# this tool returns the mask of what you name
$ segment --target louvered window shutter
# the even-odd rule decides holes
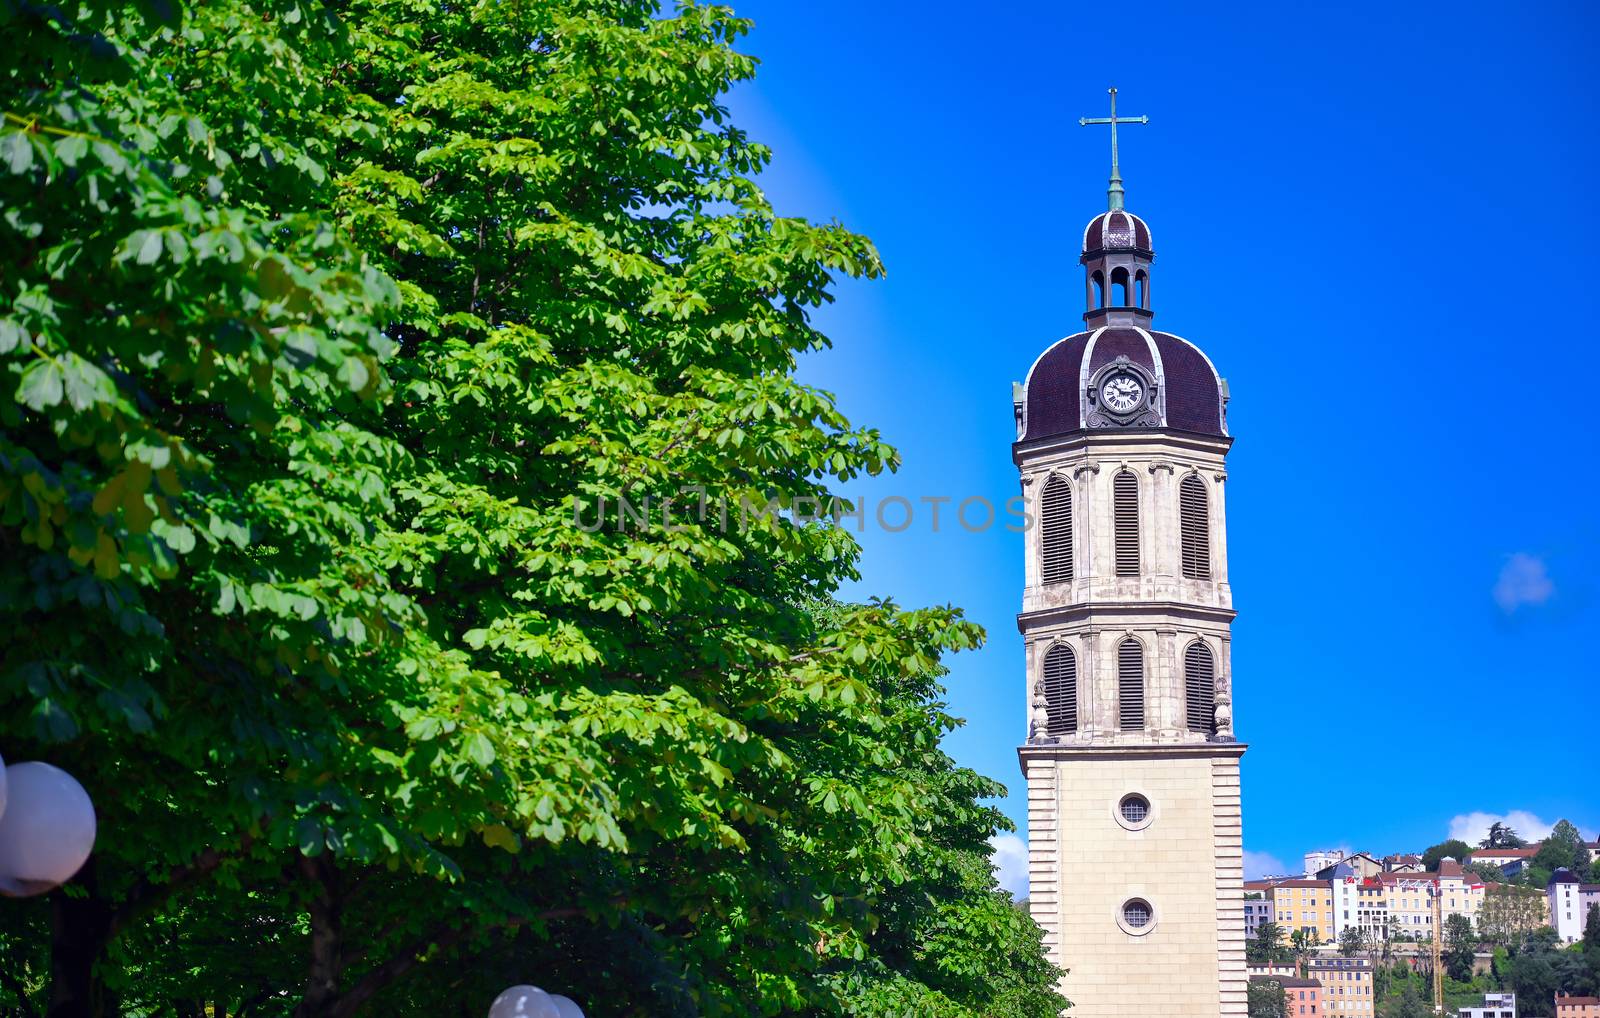
[[[1210,573],[1208,496],[1204,484],[1197,475],[1191,474],[1184,478],[1180,492],[1180,518],[1182,538],[1182,559],[1183,575],[1188,578],[1209,579]]]
[[[1215,672],[1214,659],[1211,651],[1204,643],[1194,642],[1186,649],[1184,662],[1188,728],[1192,731],[1210,735],[1215,734]]]
[[[1077,732],[1077,675],[1075,655],[1069,646],[1057,643],[1047,652],[1044,663],[1044,686],[1048,718],[1047,731],[1052,737]]]
[[[1072,492],[1065,479],[1058,476],[1050,478],[1044,489],[1042,501],[1041,539],[1042,543],[1042,580],[1047,584],[1063,582],[1073,579],[1073,517]]]
[[[1139,576],[1140,569],[1139,499],[1137,478],[1131,472],[1123,471],[1114,478],[1114,507],[1115,571],[1117,576]]]
[[[1142,730],[1145,726],[1145,691],[1143,649],[1139,641],[1129,638],[1118,647],[1118,701],[1119,727],[1124,730]]]

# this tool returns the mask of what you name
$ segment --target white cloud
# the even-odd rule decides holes
[[[1291,872],[1280,859],[1268,853],[1245,850],[1243,854],[1244,875],[1246,879],[1258,879],[1265,876],[1274,875],[1282,875]]]
[[[989,839],[991,846],[991,865],[1002,888],[1011,893],[1014,898],[1021,899],[1028,895],[1027,843],[1019,836],[1009,833],[999,833]]]
[[[1497,821],[1508,826],[1520,837],[1530,842],[1541,840],[1547,836],[1554,825],[1554,821],[1547,821],[1530,812],[1521,810],[1512,810],[1504,814],[1499,814],[1480,811],[1455,816],[1450,820],[1449,837],[1461,840],[1475,847],[1487,837],[1489,827]]]
[[[1547,573],[1545,562],[1540,557],[1519,552],[1510,556],[1503,567],[1494,587],[1493,596],[1502,611],[1510,614],[1523,605],[1539,605],[1545,603],[1554,593],[1555,588]]]

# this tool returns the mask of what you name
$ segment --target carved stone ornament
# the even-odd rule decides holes
[[[1224,698],[1217,701],[1215,707],[1215,723],[1218,736],[1232,738],[1234,734],[1232,720],[1232,710],[1230,701]]]
[[[1087,391],[1088,409],[1085,421],[1090,428],[1125,427],[1156,427],[1160,425],[1155,381],[1148,371],[1125,356],[1120,356],[1095,372]]]

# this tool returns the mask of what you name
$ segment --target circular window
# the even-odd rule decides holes
[[[1155,819],[1155,809],[1148,797],[1140,792],[1129,792],[1116,801],[1113,810],[1113,817],[1118,825],[1129,831],[1141,831],[1148,827]]]
[[[1132,825],[1140,825],[1147,819],[1150,810],[1149,803],[1144,797],[1136,794],[1130,794],[1122,799],[1119,805],[1119,812],[1123,819]]]
[[[1157,919],[1154,908],[1147,900],[1140,898],[1130,898],[1122,904],[1117,915],[1117,923],[1124,932],[1134,936],[1142,936],[1152,931]]]

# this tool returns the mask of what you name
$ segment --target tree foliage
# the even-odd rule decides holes
[[[1428,847],[1423,854],[1422,861],[1427,872],[1437,872],[1442,861],[1448,857],[1460,862],[1464,861],[1472,852],[1472,848],[1465,842],[1458,839],[1450,839],[1441,843]]]
[[[1519,949],[1529,936],[1548,923],[1549,915],[1545,894],[1537,889],[1511,884],[1489,884],[1485,890],[1484,898],[1477,915],[1478,929],[1484,940],[1513,949]]]
[[[10,758],[47,757],[80,777],[101,811],[97,854],[72,886],[0,920],[13,1003],[188,1013],[433,1013],[533,976],[611,1014],[875,1013],[936,1000],[942,1014],[1051,1015],[1060,1008],[1035,926],[996,890],[983,853],[1000,817],[975,801],[998,788],[943,757],[938,657],[976,645],[981,634],[953,608],[904,611],[888,601],[818,612],[814,601],[856,575],[857,546],[842,529],[794,524],[765,509],[829,504],[838,484],[896,465],[895,451],[793,377],[798,355],[828,344],[809,319],[839,274],[876,277],[882,266],[865,237],[776,214],[755,181],[770,154],[731,123],[719,98],[756,66],[734,44],[748,26],[724,8],[594,0],[456,6],[371,0],[327,9],[286,0],[221,0],[163,20],[154,6],[7,7],[0,348],[12,399],[0,404],[1,733]]]
[[[1288,993],[1281,982],[1268,978],[1253,978],[1248,985],[1247,1012],[1250,1018],[1285,1018],[1292,1013]]]
[[[1457,913],[1451,913],[1446,917],[1443,935],[1443,961],[1450,978],[1462,982],[1470,980],[1473,973],[1475,948],[1477,940],[1471,921],[1467,916]]]
[[[1517,848],[1524,847],[1527,843],[1509,825],[1499,821],[1494,821],[1490,826],[1485,837],[1480,843],[1479,847],[1484,849],[1505,848]]]
[[[1567,820],[1563,819],[1556,823],[1550,834],[1540,844],[1539,849],[1532,862],[1532,866],[1550,875],[1557,869],[1567,868],[1581,875],[1587,871],[1591,864],[1591,854],[1582,836],[1576,827]]]
[[[1258,925],[1256,936],[1246,941],[1246,954],[1248,962],[1259,963],[1286,963],[1294,960],[1294,951],[1288,946],[1281,926],[1273,922],[1263,922]]]
[[[1339,953],[1346,957],[1352,957],[1366,949],[1366,937],[1364,931],[1359,926],[1347,925],[1341,933],[1339,939]]]

